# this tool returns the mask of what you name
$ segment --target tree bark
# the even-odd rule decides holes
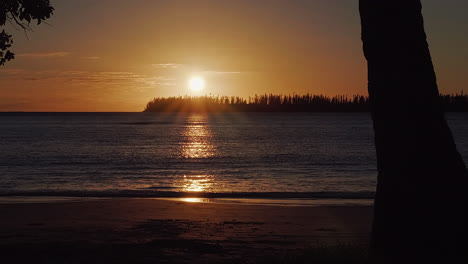
[[[439,95],[436,77],[425,33],[420,0],[394,0],[390,1],[360,0],[360,7],[364,53],[368,63],[368,87],[372,110],[378,166],[378,181],[375,202],[374,221],[371,239],[371,258],[377,263],[393,263],[397,261],[446,260],[466,256],[468,250],[467,243],[467,185],[468,173],[461,157],[457,150],[450,130],[445,119]]]

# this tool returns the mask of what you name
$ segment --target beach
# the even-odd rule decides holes
[[[160,199],[114,198],[112,199],[77,199],[37,200],[27,199],[20,202],[14,199],[0,204],[2,215],[0,219],[0,245],[2,258],[10,261],[5,263],[84,263],[255,263],[268,259],[297,254],[306,249],[324,245],[367,244],[372,220],[372,206],[339,206],[335,205],[307,206],[277,206],[273,205],[209,201],[190,199]]]

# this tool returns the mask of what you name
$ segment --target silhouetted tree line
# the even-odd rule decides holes
[[[213,112],[366,112],[370,111],[370,102],[368,96],[358,95],[349,96],[345,95],[339,95],[331,97],[323,95],[314,95],[310,94],[300,95],[286,95],[262,94],[245,98],[237,96],[189,96],[167,97],[158,97],[148,102],[144,111],[147,112],[194,112],[204,111]],[[447,111],[456,112],[468,112],[468,96],[461,93],[462,94],[440,95],[440,99]]]

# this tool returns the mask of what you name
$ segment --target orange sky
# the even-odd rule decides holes
[[[206,83],[204,94],[249,96],[258,93],[319,93],[328,95],[366,93],[366,66],[361,49],[358,1],[344,0],[264,0],[260,1],[246,0],[99,0],[51,1],[56,9],[54,17],[49,22],[52,26],[42,25],[28,34],[29,41],[22,32],[8,28],[15,38],[16,59],[0,69],[0,111],[141,111],[151,97],[193,94],[186,85],[191,76],[202,76]],[[466,1],[451,0],[447,1],[424,0],[426,23],[442,92],[460,92],[468,83],[468,37],[464,35],[468,28],[468,22],[463,11],[468,7]]]

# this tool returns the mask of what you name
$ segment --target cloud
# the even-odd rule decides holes
[[[91,56],[87,57],[82,57],[83,59],[92,60],[96,60],[101,58],[102,57],[94,56]]]
[[[71,54],[68,52],[39,52],[37,53],[30,53],[16,54],[17,57],[21,57],[38,58],[43,58],[60,57],[65,57]]]
[[[169,71],[176,70],[181,73],[185,72],[188,73],[193,72],[191,73],[205,74],[210,75],[208,74],[217,75],[228,75],[248,73],[249,72],[243,69],[229,68],[209,67],[197,65],[188,64],[172,63],[156,63],[154,64],[150,64],[150,67],[155,68],[167,74]]]
[[[84,86],[95,85],[116,85],[126,87],[139,86],[137,87],[172,86],[177,84],[177,79],[171,76],[160,74],[156,75],[152,74],[142,74],[138,73],[121,71],[122,72],[98,71],[61,71],[57,70],[39,71],[31,71],[19,69],[7,69],[0,72],[0,79],[4,79],[28,81],[36,81],[57,80],[74,85]]]
[[[14,69],[2,69],[2,71],[0,73],[0,77],[4,75],[8,76],[12,76],[21,74],[25,72],[26,71],[22,69],[18,69],[12,68]]]
[[[180,65],[181,67],[181,64],[171,63],[167,63],[165,64],[153,64],[150,66],[161,68],[166,68],[164,69],[170,68],[174,69],[179,67]]]
[[[21,111],[21,109],[23,109],[30,103],[26,102],[23,102],[23,101],[10,98],[4,101],[10,101],[7,103],[3,102],[3,100],[0,100],[0,111]]]
[[[242,72],[238,71],[205,71],[202,73],[207,74],[214,74],[218,75],[225,74],[242,74]]]

